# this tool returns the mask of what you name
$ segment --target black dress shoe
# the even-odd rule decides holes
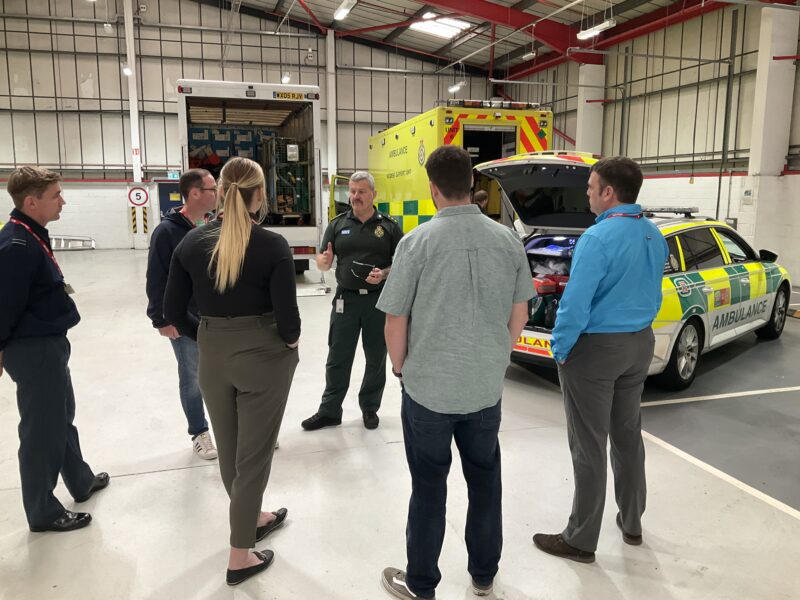
[[[327,427],[336,426],[341,425],[341,418],[336,418],[324,416],[318,413],[313,415],[301,423],[303,429],[307,431],[312,431]]]
[[[109,474],[105,472],[96,474],[90,487],[87,493],[79,498],[75,498],[75,501],[79,503],[87,501],[91,498],[94,493],[107,487],[110,482],[110,478]]]
[[[287,516],[288,511],[285,507],[271,513],[277,517],[273,521],[261,527],[257,527],[256,536],[256,541],[261,541],[270,533],[283,525]]]
[[[560,557],[583,563],[593,563],[595,560],[595,553],[581,550],[570,545],[564,541],[561,534],[546,534],[538,533],[533,536],[533,542],[537,548],[549,554]]]
[[[641,545],[643,540],[642,535],[634,535],[626,533],[623,528],[621,514],[617,513],[616,519],[616,523],[618,527],[622,533],[623,541],[630,545]]]
[[[91,515],[88,513],[65,511],[62,515],[50,524],[43,526],[31,526],[30,529],[33,532],[44,532],[46,531],[61,532],[71,531],[85,527],[89,525],[92,519]]]
[[[242,569],[227,569],[226,582],[229,586],[237,585],[265,570],[270,566],[274,558],[274,553],[269,550],[252,552],[262,561],[260,564]]]
[[[362,415],[365,428],[368,429],[373,430],[377,428],[379,424],[379,418],[376,412],[372,411],[365,411]]]

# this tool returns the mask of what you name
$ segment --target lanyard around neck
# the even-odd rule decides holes
[[[11,217],[9,221],[13,224],[19,225],[26,229],[29,234],[31,234],[41,247],[47,256],[51,259],[63,280],[63,273],[60,268],[51,249],[47,245],[40,236],[36,234],[28,224],[20,220],[15,217]]]

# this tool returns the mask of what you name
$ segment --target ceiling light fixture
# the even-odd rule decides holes
[[[284,73],[281,79],[281,83],[286,84],[290,83],[291,79],[291,75],[289,72],[285,72],[287,73]]]
[[[612,17],[588,29],[579,31],[576,36],[578,40],[587,40],[597,36],[602,32],[612,28],[616,26],[616,20]]]
[[[448,87],[448,92],[452,94],[456,93],[460,90],[466,85],[466,80],[462,80]]]
[[[534,32],[535,25],[531,25],[531,46],[529,51],[522,55],[521,60],[526,61],[534,59],[537,55],[537,52],[534,46],[535,39]]]
[[[334,14],[334,19],[339,21],[344,20],[355,6],[357,4],[357,0],[343,0],[342,2],[336,10]]]

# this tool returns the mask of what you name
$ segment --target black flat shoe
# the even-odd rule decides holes
[[[287,516],[288,512],[287,508],[282,508],[272,513],[276,516],[276,519],[265,525],[257,528],[256,535],[256,540],[257,542],[262,540],[270,533],[283,525]]]
[[[88,526],[92,520],[92,516],[88,513],[65,511],[62,515],[54,521],[47,525],[43,526],[31,526],[29,531],[36,532],[43,532],[47,531],[58,532],[66,532],[82,528]]]
[[[268,549],[261,551],[255,551],[253,554],[263,561],[260,564],[242,569],[227,569],[226,582],[229,586],[235,586],[264,571],[270,566],[274,558],[274,553]]]
[[[99,491],[107,487],[110,482],[110,475],[106,472],[102,472],[97,474],[96,474],[88,491],[85,495],[79,498],[75,498],[75,502],[81,503],[89,500],[95,492]]]

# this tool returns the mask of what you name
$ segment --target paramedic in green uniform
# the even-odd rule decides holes
[[[384,337],[385,314],[375,307],[390,270],[395,249],[403,234],[401,228],[388,216],[377,211],[374,206],[375,188],[373,176],[364,170],[353,174],[349,182],[350,210],[333,219],[326,230],[316,262],[321,271],[329,271],[336,256],[336,277],[337,287],[333,302],[328,339],[329,351],[326,366],[326,387],[317,413],[302,422],[302,427],[309,431],[341,424],[343,401],[348,390],[352,366],[360,332],[366,360],[365,372],[359,393],[359,402],[365,428],[376,429],[379,423],[378,413],[386,379],[386,349]]]

